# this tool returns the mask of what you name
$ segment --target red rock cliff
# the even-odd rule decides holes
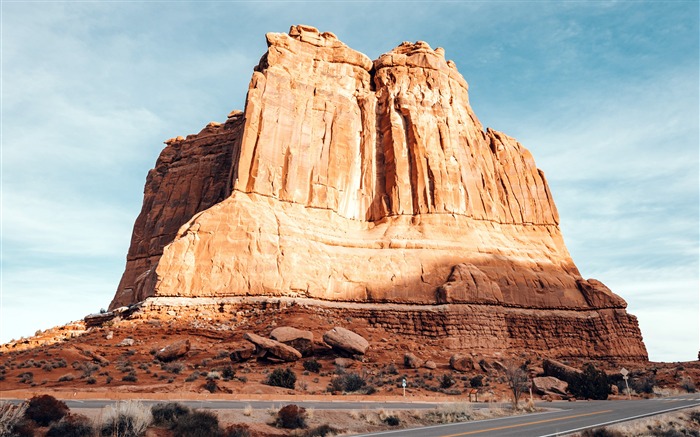
[[[635,318],[624,311],[626,303],[598,281],[582,279],[567,251],[558,226],[558,215],[543,173],[537,169],[530,153],[512,138],[490,129],[484,130],[468,103],[468,85],[440,48],[433,50],[425,42],[405,43],[374,61],[344,45],[332,34],[294,25],[288,34],[267,34],[269,49],[255,69],[248,92],[244,116],[236,116],[220,126],[210,126],[195,136],[169,142],[147,180],[143,210],[136,222],[125,273],[111,307],[136,302],[150,296],[209,297],[242,296],[295,296],[334,301],[378,302],[416,304],[475,304],[534,310],[566,310],[577,320],[583,312],[599,319],[601,326],[624,326],[611,331],[635,338],[621,356],[647,358]]]

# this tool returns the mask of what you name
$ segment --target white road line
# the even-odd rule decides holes
[[[686,408],[689,408],[689,404],[668,409],[625,418],[597,424],[587,426],[569,430],[562,431],[552,434],[543,435],[538,437],[553,437],[570,434],[571,433],[587,429],[595,428],[609,425],[633,420],[678,410]]]
[[[406,432],[427,429],[432,429],[445,428],[477,423],[482,423],[503,420],[518,418],[529,417],[565,411],[573,411],[571,410],[553,410],[536,413],[531,413],[508,416],[479,420],[470,420],[462,422],[456,422],[445,424],[441,424],[422,427],[409,428],[405,428],[380,432],[360,434],[353,437],[361,437],[369,435],[373,436],[397,434],[401,435]]]

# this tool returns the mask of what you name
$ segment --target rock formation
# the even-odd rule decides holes
[[[457,338],[462,346],[501,350],[525,346],[546,352],[561,346],[558,338],[595,345],[585,353],[604,357],[647,358],[636,319],[625,311],[626,303],[598,281],[582,279],[565,246],[558,225],[558,215],[543,172],[537,169],[530,153],[513,138],[482,126],[469,105],[467,84],[441,48],[433,50],[424,42],[404,43],[375,61],[346,46],[331,33],[294,25],[288,34],[268,33],[268,50],[254,70],[244,112],[233,111],[224,124],[211,123],[199,134],[169,140],[146,182],[143,210],[136,221],[125,272],[110,307],[115,308],[153,297],[221,298],[238,296],[295,297],[337,302],[427,306],[443,310],[442,326],[484,324],[488,345],[467,332]],[[391,307],[376,305],[376,325],[391,325]],[[414,325],[415,335],[426,335],[443,327]]]

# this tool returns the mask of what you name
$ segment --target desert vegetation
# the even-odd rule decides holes
[[[71,411],[63,402],[48,395],[42,395],[20,404],[0,403],[0,437],[43,435],[53,437],[112,437],[116,436],[133,437],[156,435],[160,437],[243,437],[270,435],[286,435],[300,437],[320,437],[336,435],[347,432],[356,433],[404,427],[473,420],[502,416],[512,412],[501,404],[495,404],[486,409],[474,410],[470,404],[448,404],[436,409],[424,411],[392,410],[318,411],[293,404],[263,410],[254,410],[249,406],[238,412],[193,409],[181,403],[173,402],[158,403],[149,407],[138,401],[117,402],[87,416]]]
[[[700,408],[693,408],[695,409],[685,410],[633,421],[585,431],[576,435],[576,437],[635,437],[639,436],[658,437],[695,437],[700,436]]]

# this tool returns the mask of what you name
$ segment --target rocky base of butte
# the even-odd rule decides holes
[[[417,399],[464,400],[471,389],[478,389],[479,400],[503,402],[509,400],[509,389],[504,382],[506,368],[513,365],[527,369],[535,398],[554,400],[575,397],[566,383],[591,359],[579,357],[551,360],[550,354],[525,350],[500,352],[487,348],[464,348],[457,330],[446,335],[426,336],[417,316],[413,321],[402,321],[408,313],[388,305],[387,324],[381,324],[358,304],[313,303],[291,298],[219,299],[197,298],[198,307],[188,298],[151,298],[141,304],[111,312],[89,316],[83,321],[38,333],[35,337],[0,346],[1,391],[5,397],[18,398],[47,393],[66,399],[74,397],[124,399],[171,399],[173,392],[181,393],[184,399],[231,399],[232,395],[244,399],[280,399],[288,397],[330,396],[336,394],[371,395],[369,399],[380,400],[402,395],[401,378],[408,379],[406,397]],[[625,387],[619,371],[622,366],[630,370],[630,386],[642,396],[644,387],[659,390],[684,390],[700,383],[700,361],[684,363],[654,363],[624,360],[607,360],[594,363],[597,368],[607,371],[611,398],[615,399]],[[297,375],[295,389],[275,387],[265,383],[272,370],[289,368]],[[350,390],[336,387],[341,376],[360,375],[367,385]]]

